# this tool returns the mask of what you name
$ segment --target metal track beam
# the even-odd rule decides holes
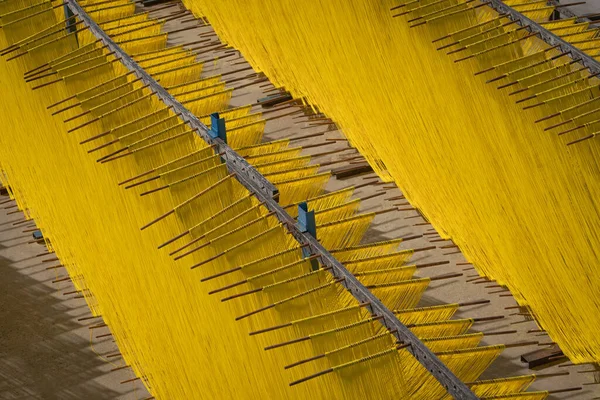
[[[541,25],[525,16],[504,3],[500,0],[480,0],[485,3],[501,14],[508,14],[508,18],[518,21],[521,26],[525,26],[531,33],[538,33],[539,37],[551,46],[558,45],[562,52],[570,52],[570,57],[574,59],[579,59],[581,64],[588,68],[593,73],[600,73],[600,63],[583,51],[578,49],[574,46],[546,29]]]

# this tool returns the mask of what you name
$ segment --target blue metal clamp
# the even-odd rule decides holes
[[[308,212],[308,207],[306,202],[301,202],[298,206],[298,225],[301,232],[307,233],[317,240],[316,226],[315,215],[314,210]],[[303,247],[302,249],[303,257],[306,258],[312,256],[311,251],[309,247]],[[311,267],[313,271],[319,270],[319,262],[315,259],[311,259]]]
[[[219,113],[212,113],[211,116],[211,127],[208,133],[212,139],[218,138],[222,139],[227,144],[227,138],[225,124],[225,119],[219,117]]]

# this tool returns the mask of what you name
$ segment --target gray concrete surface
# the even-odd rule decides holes
[[[584,15],[600,14],[600,0],[586,0],[584,4],[580,4],[569,7],[569,9],[577,15],[581,16]],[[560,0],[559,3],[565,5],[576,3],[580,3],[580,0]]]
[[[47,269],[60,263],[43,261],[55,258],[43,244],[32,243],[32,233],[26,231],[35,228],[33,222],[17,225],[13,224],[24,220],[22,213],[6,214],[15,211],[14,202],[0,205],[0,400],[30,399],[51,400],[109,399],[134,400],[149,397],[148,393],[139,381],[123,384],[119,382],[134,378],[133,373],[127,369],[111,372],[112,367],[123,365],[119,357],[112,364],[105,361],[94,352],[101,354],[113,353],[118,350],[110,337],[99,339],[94,337],[108,332],[107,328],[89,330],[89,326],[103,321],[99,318],[81,321],[77,320],[92,316],[85,302],[74,294],[63,295],[74,290],[71,281],[51,282],[66,275],[65,268]],[[7,200],[7,196],[0,196],[0,202]]]

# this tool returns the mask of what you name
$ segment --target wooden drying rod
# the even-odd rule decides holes
[[[335,371],[335,368],[331,368],[324,370],[311,375],[292,382],[288,385],[293,386],[310,380],[330,373]],[[352,362],[357,362],[356,363],[369,360],[374,358],[380,355],[385,355],[390,351],[385,351],[380,353],[367,356],[366,357]],[[397,351],[406,348],[410,346],[410,344],[398,344],[395,349]]]

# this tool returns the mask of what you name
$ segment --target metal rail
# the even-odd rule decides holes
[[[586,53],[549,31],[539,24],[507,5],[501,0],[481,0],[482,3],[486,3],[500,14],[506,14],[511,20],[518,21],[520,25],[526,27],[532,33],[537,33],[539,37],[551,46],[558,46],[562,52],[569,52],[572,59],[579,59],[581,64],[588,68],[593,73],[600,73],[600,63]],[[575,16],[571,11],[566,12]]]
[[[238,180],[273,212],[300,244],[308,245],[313,254],[319,255],[323,264],[331,269],[332,276],[345,279],[340,283],[361,303],[368,303],[371,313],[382,316],[382,322],[396,337],[401,342],[408,345],[407,349],[439,382],[456,400],[473,400],[478,399],[466,384],[456,377],[444,363],[430,350],[374,295],[326,249],[313,237],[300,231],[295,220],[277,203],[278,189],[263,176],[242,157],[220,139],[210,137],[207,127],[148,74],[96,24],[75,0],[66,0],[67,5],[76,16],[87,26],[97,39],[101,40],[129,70],[133,71],[166,105],[172,106],[174,111],[181,114],[184,121],[197,132],[207,143],[215,145],[219,153],[225,153],[223,157],[230,172],[234,172]]]
[[[264,177],[242,157],[238,154],[220,138],[213,138],[208,134],[208,129],[201,121],[176,99],[171,95],[153,78],[141,67],[96,24],[75,0],[66,0],[67,5],[75,15],[83,21],[97,39],[101,40],[106,46],[129,70],[134,72],[164,103],[180,114],[182,119],[204,139],[207,143],[216,147],[217,153],[226,153],[222,156],[226,161],[228,168],[236,173],[238,177],[244,177],[253,183],[253,190],[264,194],[272,199],[278,197],[278,189]]]

